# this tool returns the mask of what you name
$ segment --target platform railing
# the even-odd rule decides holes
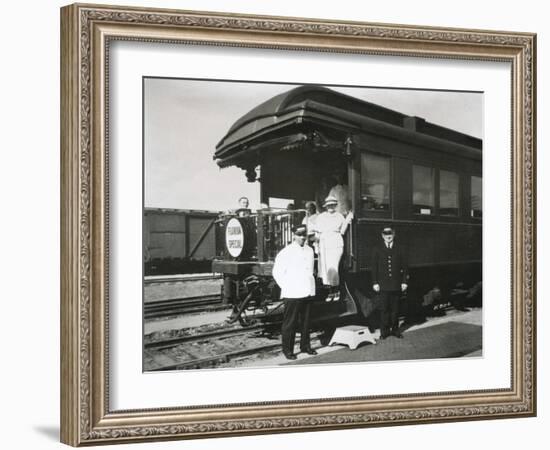
[[[256,212],[245,217],[240,217],[241,222],[246,225],[246,229],[255,231],[255,241],[252,246],[247,247],[246,254],[243,254],[243,260],[255,260],[263,262],[274,260],[277,253],[292,241],[292,227],[301,224],[305,215],[305,210],[286,210],[264,209]],[[225,228],[228,221],[232,218],[239,217],[235,214],[227,213],[218,218],[216,222],[216,251],[217,257],[225,258],[229,258],[225,245]]]
[[[296,225],[301,224],[305,215],[305,210],[261,210],[257,212],[258,218],[258,231],[257,235],[258,247],[258,260],[263,261],[273,260],[279,251],[292,242],[292,228]]]

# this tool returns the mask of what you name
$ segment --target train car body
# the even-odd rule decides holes
[[[190,210],[182,209],[145,208],[144,215],[144,259],[145,275],[162,275],[186,273],[211,272],[211,265],[216,253],[215,229],[214,225],[219,215],[219,211]]]
[[[410,275],[408,303],[419,305],[429,290],[438,289],[445,298],[458,286],[467,288],[480,285],[482,250],[482,140],[367,102],[322,87],[302,86],[266,101],[235,122],[217,146],[214,158],[219,167],[237,166],[244,170],[247,181],[260,183],[261,201],[268,204],[271,198],[290,199],[299,209],[307,201],[315,201],[319,206],[329,191],[325,180],[335,176],[343,181],[354,217],[345,237],[345,249],[341,264],[343,300],[339,305],[326,303],[320,294],[316,317],[334,320],[358,315],[365,318],[374,310],[375,296],[371,289],[370,260],[373,247],[381,241],[381,228],[390,225],[396,230],[396,239],[405,244],[409,258]],[[212,269],[227,276],[225,299],[235,304],[236,314],[240,315],[254,306],[268,316],[278,293],[270,276],[274,257],[290,240],[290,227],[303,219],[303,211],[280,211],[268,209],[258,211],[246,218],[224,217],[217,221],[217,255]],[[252,301],[254,289],[261,293]],[[254,286],[246,287],[247,278]]]

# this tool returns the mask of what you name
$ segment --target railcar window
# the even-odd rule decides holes
[[[482,177],[471,176],[471,217],[476,218],[482,218]]]
[[[361,176],[361,189],[362,211],[372,211],[374,210],[387,211],[390,207],[390,158],[368,153],[362,153]]]
[[[413,211],[415,214],[430,215],[434,214],[434,176],[435,170],[432,168],[423,166],[413,165]]]
[[[440,199],[439,213],[442,215],[457,216],[459,211],[459,176],[457,173],[443,170],[440,170],[440,191],[439,195]]]

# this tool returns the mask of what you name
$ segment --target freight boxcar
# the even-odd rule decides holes
[[[159,275],[204,272],[211,272],[211,265],[214,258],[216,249],[214,224],[219,215],[219,211],[190,210],[182,209],[145,208],[144,215],[144,258],[146,275]]]

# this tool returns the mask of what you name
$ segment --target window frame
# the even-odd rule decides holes
[[[411,161],[411,178],[410,201],[410,209],[412,217],[416,219],[419,218],[436,218],[439,216],[438,205],[439,189],[438,185],[439,181],[439,172],[438,168],[432,165],[419,163],[420,162]],[[432,210],[431,214],[424,214],[415,211],[414,194],[415,191],[414,186],[414,167],[416,166],[426,168],[432,170],[433,203]]]
[[[483,176],[475,174],[468,174],[470,183],[469,189],[468,208],[468,218],[472,221],[477,223],[482,222],[483,218]],[[481,215],[480,217],[473,216],[472,213],[473,209],[472,204],[472,184],[473,178],[479,178],[481,186]]]
[[[460,219],[462,210],[461,206],[462,202],[461,193],[461,172],[451,170],[444,168],[438,167],[436,169],[438,173],[438,184],[436,204],[437,212],[439,217],[444,218]],[[441,214],[441,173],[442,171],[450,173],[456,175],[457,179],[457,188],[456,192],[458,197],[457,202],[456,214]]]
[[[360,211],[360,217],[367,218],[393,218],[394,198],[394,192],[395,188],[394,183],[394,157],[390,154],[368,150],[361,150],[359,160],[359,176],[358,203]],[[364,209],[363,206],[362,186],[363,186],[362,182],[365,175],[364,166],[363,164],[364,154],[366,158],[368,155],[372,155],[376,157],[383,158],[387,160],[389,164],[389,173],[388,180],[389,196],[388,194],[389,202],[388,209],[383,210],[371,209]]]

